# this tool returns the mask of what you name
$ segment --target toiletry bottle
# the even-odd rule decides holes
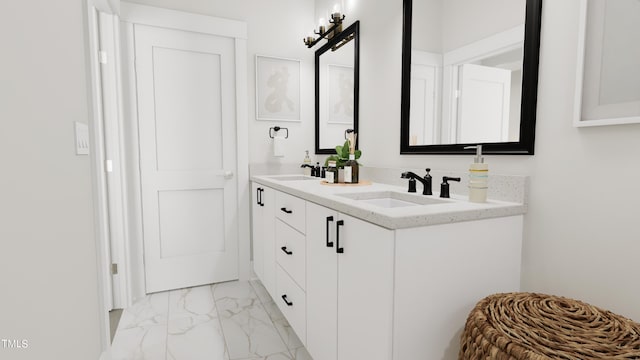
[[[357,184],[359,181],[359,167],[357,162],[355,159],[355,150],[357,134],[353,132],[347,135],[348,140],[349,144],[349,160],[345,162],[344,169],[344,182]]]
[[[465,149],[470,148],[476,148],[476,155],[474,158],[474,163],[470,164],[469,171],[469,202],[480,203],[486,202],[487,198],[488,180],[488,164],[484,163],[484,159],[482,155],[482,145],[476,145],[478,146],[465,147]]]
[[[303,162],[303,174],[306,176],[311,176],[311,171],[312,167],[310,158],[309,157],[309,150],[306,150],[306,154],[304,159]],[[309,166],[304,166],[304,165],[308,165]]]
[[[359,182],[359,166],[356,160],[355,159],[355,153],[354,155],[353,153],[349,155],[349,159],[345,164],[345,183],[354,183],[354,184]],[[350,181],[347,180],[347,168],[349,168],[348,173],[349,171],[349,175]]]
[[[352,168],[349,163],[349,161],[346,161],[343,168],[344,177],[343,182],[347,184],[350,183],[352,183]]]
[[[325,175],[326,177],[326,182],[330,184],[337,183],[338,181],[338,170],[336,166],[336,162],[334,161],[329,161],[328,164],[328,168]]]

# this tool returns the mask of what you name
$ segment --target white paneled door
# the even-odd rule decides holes
[[[238,244],[236,163],[235,50],[233,38],[135,24],[134,28],[138,109],[145,276],[147,293],[238,279]]]
[[[460,86],[458,136],[457,141],[461,143],[502,142],[508,141],[509,129],[509,114],[511,87],[511,71],[504,69],[472,64],[463,64],[460,71]]]

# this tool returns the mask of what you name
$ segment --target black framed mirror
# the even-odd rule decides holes
[[[344,143],[346,130],[354,130],[360,136],[358,131],[359,95],[359,21],[356,21],[315,52],[315,154],[335,154],[335,147]]]
[[[542,0],[485,1],[471,0],[403,0],[402,79],[400,154],[467,154],[475,151],[464,147],[479,144],[483,144],[483,152],[487,154],[534,154]]]

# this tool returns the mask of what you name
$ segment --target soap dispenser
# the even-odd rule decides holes
[[[474,158],[474,163],[470,164],[469,171],[469,202],[480,203],[486,202],[487,198],[488,180],[488,164],[484,163],[484,159],[482,155],[482,145],[466,147],[464,149],[476,149],[476,155]]]
[[[303,175],[307,176],[311,176],[311,171],[313,168],[312,164],[311,166],[311,161],[309,157],[309,150],[305,150],[306,154],[302,165],[303,171]]]

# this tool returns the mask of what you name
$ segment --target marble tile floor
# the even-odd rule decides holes
[[[249,282],[236,281],[152,294],[123,311],[112,345],[111,352],[111,360],[246,360],[251,359],[280,360],[312,360],[284,317],[261,283],[257,279]]]

